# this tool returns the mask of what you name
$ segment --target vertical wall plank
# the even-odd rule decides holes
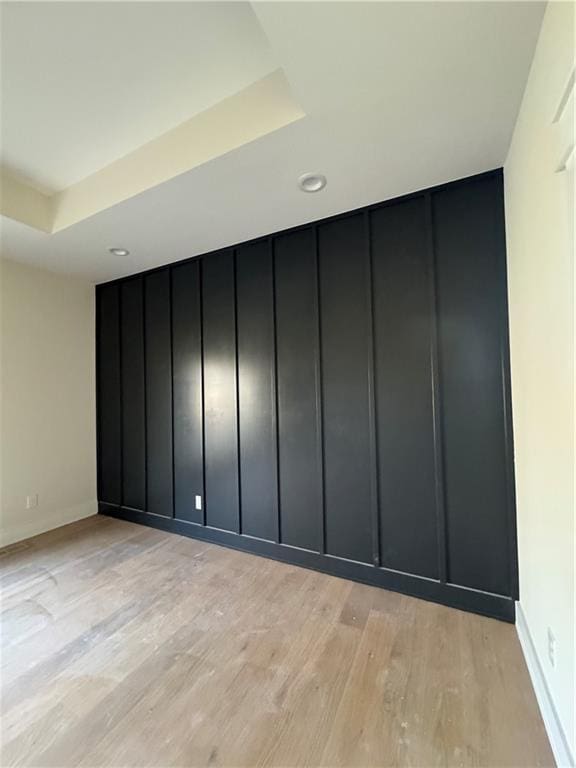
[[[141,277],[137,277],[121,283],[121,301],[122,399],[122,459],[123,505],[140,510],[146,510],[146,456],[145,433],[145,387],[143,282]]]
[[[174,512],[176,518],[202,524],[204,517],[203,440],[202,334],[201,317],[200,261],[196,260],[174,268],[171,273],[172,283],[172,319],[174,438]],[[200,510],[196,504],[196,496],[200,497]]]
[[[458,185],[433,193],[439,320],[439,343],[445,465],[449,579],[454,583],[499,594],[510,594],[509,537],[507,518],[507,490],[503,395],[501,361],[501,321],[502,271],[498,262],[503,250],[498,242],[496,178],[486,178],[463,185]]]
[[[282,541],[291,545],[320,552],[322,544],[319,518],[323,513],[322,488],[322,468],[318,448],[321,437],[318,427],[319,405],[317,397],[320,384],[317,371],[319,343],[317,309],[316,240],[314,229],[309,229],[277,237],[275,243],[275,275],[278,388],[278,425],[279,479]]]
[[[364,220],[366,253],[365,257],[367,265],[366,286],[368,325],[366,331],[368,338],[367,378],[368,394],[368,414],[370,458],[369,462],[370,484],[370,508],[372,524],[371,538],[372,542],[372,563],[376,566],[381,566],[381,548],[380,503],[378,467],[379,458],[379,444],[377,432],[376,379],[376,362],[374,304],[374,287],[370,213],[366,211],[363,216]]]
[[[121,474],[121,404],[119,288],[117,284],[98,286],[97,295],[97,346],[98,368],[97,374],[98,394],[98,492],[99,501],[118,505],[122,502]]]
[[[431,363],[431,376],[433,420],[435,490],[437,545],[438,578],[443,584],[447,582],[447,532],[444,479],[444,457],[442,423],[442,402],[440,388],[439,353],[438,346],[438,304],[436,282],[436,264],[434,226],[432,198],[430,193],[425,193],[426,226],[428,245],[428,277],[430,285],[431,323],[431,343],[430,347]]]
[[[242,533],[269,540],[278,540],[275,386],[274,355],[273,267],[270,241],[260,241],[237,249],[236,257],[239,422]]]
[[[147,511],[159,515],[173,517],[173,454],[172,431],[172,365],[171,342],[170,275],[168,269],[148,274],[145,279],[146,401],[147,495]]]
[[[502,384],[502,399],[504,411],[504,436],[506,464],[508,557],[508,564],[510,584],[510,594],[515,600],[519,600],[519,582],[517,538],[516,501],[512,404],[510,358],[508,291],[504,193],[504,181],[502,173],[494,177],[494,203],[496,211],[495,241],[499,291],[499,303],[500,357]]]
[[[430,297],[430,275],[427,267],[428,247],[424,198],[418,198],[377,209],[371,215],[378,416],[381,545],[382,565],[401,571],[408,571],[433,578],[438,577],[431,352],[432,307]]]
[[[370,322],[366,290],[368,264],[365,257],[367,245],[364,217],[360,214],[321,225],[318,230],[319,242],[321,310],[322,377],[323,391],[326,522],[326,549],[329,554],[363,562],[372,562],[373,554],[371,508],[369,397],[367,371],[370,348],[367,330]]]
[[[232,251],[223,251],[211,255],[202,261],[204,398],[205,414],[205,472],[206,524],[214,527],[239,532],[238,442],[237,417],[235,298],[234,256]]]

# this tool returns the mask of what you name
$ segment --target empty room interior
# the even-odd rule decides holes
[[[575,6],[574,1],[228,2],[0,0],[0,765],[4,768],[253,768],[530,768],[575,766],[574,158]]]

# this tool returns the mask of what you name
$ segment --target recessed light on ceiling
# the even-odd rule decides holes
[[[305,192],[312,193],[320,191],[325,188],[327,181],[325,175],[314,173],[306,173],[299,177],[298,184],[301,190]]]
[[[121,257],[128,256],[130,252],[126,249],[117,247],[112,247],[108,249],[109,251],[112,255]]]

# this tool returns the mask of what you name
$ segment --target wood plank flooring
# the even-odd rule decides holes
[[[367,586],[109,518],[95,516],[4,550],[0,557],[2,596],[1,648],[2,766],[83,767],[87,766],[401,766],[552,766],[553,759],[513,626]]]

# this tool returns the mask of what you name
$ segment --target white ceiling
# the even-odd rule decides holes
[[[1,7],[2,21],[2,165],[46,189],[58,190],[68,187],[273,71],[278,66],[265,36],[248,2],[3,2]]]
[[[514,2],[324,3],[258,3],[253,6],[270,49],[262,42],[256,66],[281,66],[307,116],[50,236],[3,217],[2,251],[5,256],[101,281],[179,259],[439,183],[497,167],[504,163],[542,18],[543,4]],[[328,187],[316,195],[303,194],[295,186],[299,174],[318,170],[328,177]],[[73,127],[82,124],[73,102],[62,101],[61,110]],[[122,259],[107,254],[113,244],[131,249],[130,256]],[[53,136],[53,153],[63,152],[61,137]],[[116,99],[125,86],[121,81],[110,86]],[[37,172],[40,160],[30,161],[28,173]],[[222,73],[217,97],[221,99],[226,79]],[[28,124],[25,112],[10,118]],[[9,59],[3,73],[7,81],[11,79]],[[151,126],[143,107],[141,125]],[[112,4],[99,4],[103,17]],[[125,131],[137,112],[126,116]],[[132,137],[145,128],[132,125]],[[237,66],[247,75],[241,55]],[[216,55],[219,43],[215,42],[209,56]],[[237,13],[229,6],[218,13]],[[203,99],[212,92],[206,82]],[[105,136],[102,150],[112,147]],[[200,73],[211,83],[207,68]],[[99,128],[107,115],[98,115]],[[237,79],[230,88],[242,88]],[[168,67],[162,77],[172,78]],[[173,30],[178,39],[186,35]]]

